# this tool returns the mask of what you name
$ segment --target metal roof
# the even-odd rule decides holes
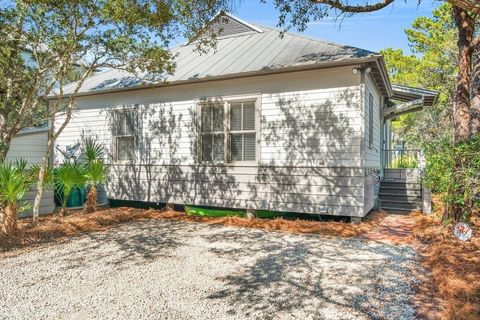
[[[174,75],[161,75],[151,76],[144,74],[139,77],[123,70],[111,69],[97,74],[87,79],[79,91],[80,94],[92,94],[138,88],[142,88],[163,85],[220,79],[305,69],[321,68],[330,65],[345,65],[359,63],[368,63],[372,65],[379,76],[376,80],[386,95],[390,95],[390,85],[383,60],[380,55],[374,52],[358,48],[310,38],[304,36],[285,32],[282,37],[279,30],[269,27],[261,26],[245,22],[227,13],[220,13],[209,26],[218,34],[216,48],[212,48],[206,53],[199,52],[191,42],[172,49],[176,66]],[[75,87],[75,83],[63,87],[64,95],[71,94]]]
[[[424,106],[432,106],[436,103],[439,93],[438,91],[429,90],[421,88],[416,88],[400,85],[392,85],[393,94],[389,99],[404,102],[408,102],[422,98]]]

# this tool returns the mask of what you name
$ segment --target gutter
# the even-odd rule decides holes
[[[332,68],[334,67],[356,65],[371,62],[376,62],[378,67],[385,64],[383,63],[378,64],[379,57],[383,60],[380,55],[376,55],[362,58],[352,59],[345,61],[338,61],[307,65],[289,67],[278,69],[267,69],[224,75],[200,78],[196,79],[180,80],[170,82],[166,81],[161,83],[148,84],[126,88],[115,88],[98,91],[89,91],[76,94],[77,97],[90,96],[113,93],[150,89],[161,87],[167,87],[181,85],[224,80],[245,78],[253,76],[258,76],[278,74],[293,72],[314,70]],[[391,88],[389,80],[384,80],[389,78],[388,77],[384,78],[386,74],[386,69],[381,66],[380,70],[385,84],[388,84],[387,92],[391,92]],[[45,98],[51,100],[61,98],[66,98],[71,96],[71,94],[65,94],[62,96],[51,95]]]
[[[385,121],[386,120],[387,120],[401,115],[418,111],[422,110],[424,107],[424,103],[425,101],[423,97],[422,98],[411,101],[404,103],[399,104],[389,108],[384,108],[382,111],[382,115]]]

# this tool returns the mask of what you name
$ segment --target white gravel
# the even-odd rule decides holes
[[[134,223],[100,233],[95,233],[61,244],[48,246],[10,257],[0,257],[0,319],[397,319],[415,319],[415,312],[410,300],[413,294],[414,280],[412,269],[417,267],[414,250],[406,246],[396,246],[355,239],[341,239],[321,237],[317,235],[297,235],[249,229],[170,221],[166,220]]]

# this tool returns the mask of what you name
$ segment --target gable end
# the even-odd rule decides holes
[[[227,13],[220,13],[211,23],[208,27],[217,37],[231,36],[231,35],[247,33],[248,32],[262,32],[262,30],[231,15]]]

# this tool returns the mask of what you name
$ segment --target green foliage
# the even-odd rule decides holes
[[[84,158],[87,162],[91,163],[89,162],[97,161],[102,159],[105,153],[105,149],[104,145],[100,143],[95,139],[91,137],[88,137],[84,139],[83,143],[82,154],[81,158]]]
[[[397,158],[392,162],[391,167],[392,168],[412,168],[410,169],[418,168],[418,163],[417,159],[411,156],[405,155],[407,156]]]
[[[41,171],[41,166],[38,164],[32,164],[29,169],[28,172],[29,178],[32,182],[36,182],[38,180],[40,169]],[[52,169],[48,166],[45,170],[44,179],[44,184],[48,186],[53,186],[54,184],[54,178]]]
[[[171,40],[181,37],[191,40],[217,12],[228,9],[231,4],[230,0],[167,0],[163,1],[141,0],[77,0],[73,1],[55,0],[10,0],[0,2],[0,162],[5,156],[12,139],[22,128],[39,124],[59,111],[71,113],[75,105],[76,90],[82,85],[84,80],[93,73],[104,68],[117,68],[131,72],[141,80],[150,81],[160,81],[165,74],[173,72],[174,66],[169,48]],[[214,35],[203,36],[198,46],[212,46],[215,42]],[[47,111],[44,97],[57,93],[58,99],[50,104]],[[73,93],[68,99],[63,98],[64,87],[70,83]]]
[[[94,162],[87,163],[85,166],[85,172],[86,170],[85,176],[87,185],[93,186],[97,186],[102,184],[106,182],[107,176],[107,168],[105,164],[101,161],[92,161]]]
[[[85,166],[85,173],[86,183],[91,186],[97,186],[101,184],[105,183],[107,176],[107,165],[103,162],[103,158],[105,154],[105,149],[104,145],[100,143],[95,139],[90,137],[84,139],[83,143],[82,154],[86,161]]]
[[[463,208],[463,219],[467,221],[472,212],[480,209],[480,135],[475,138],[471,139],[466,142],[457,144],[453,144],[450,139],[446,138],[429,145],[426,152],[427,158],[425,172],[425,184],[434,192],[441,193],[443,197],[443,201],[447,207],[456,205]]]
[[[453,134],[451,99],[455,86],[455,76],[458,70],[457,63],[458,50],[456,44],[458,33],[451,15],[451,6],[446,3],[433,10],[433,18],[425,17],[419,17],[413,23],[411,28],[405,30],[414,55],[406,55],[402,50],[386,49],[381,52],[384,56],[389,74],[393,83],[415,87],[421,87],[441,92],[436,106],[426,108],[421,112],[407,114],[400,117],[398,121],[393,122],[393,126],[398,138],[407,142],[407,145],[418,147],[436,140],[440,140]]]
[[[16,206],[22,200],[25,194],[31,186],[32,182],[28,175],[25,171],[26,164],[27,163],[23,160],[16,162],[4,162],[0,163],[0,203],[3,205],[15,204]]]
[[[84,188],[87,178],[85,177],[86,173],[86,169],[84,164],[66,163],[53,170],[53,174],[54,184],[55,188],[61,195],[59,200],[61,204],[63,209],[65,210],[67,202],[72,192],[76,188]]]

